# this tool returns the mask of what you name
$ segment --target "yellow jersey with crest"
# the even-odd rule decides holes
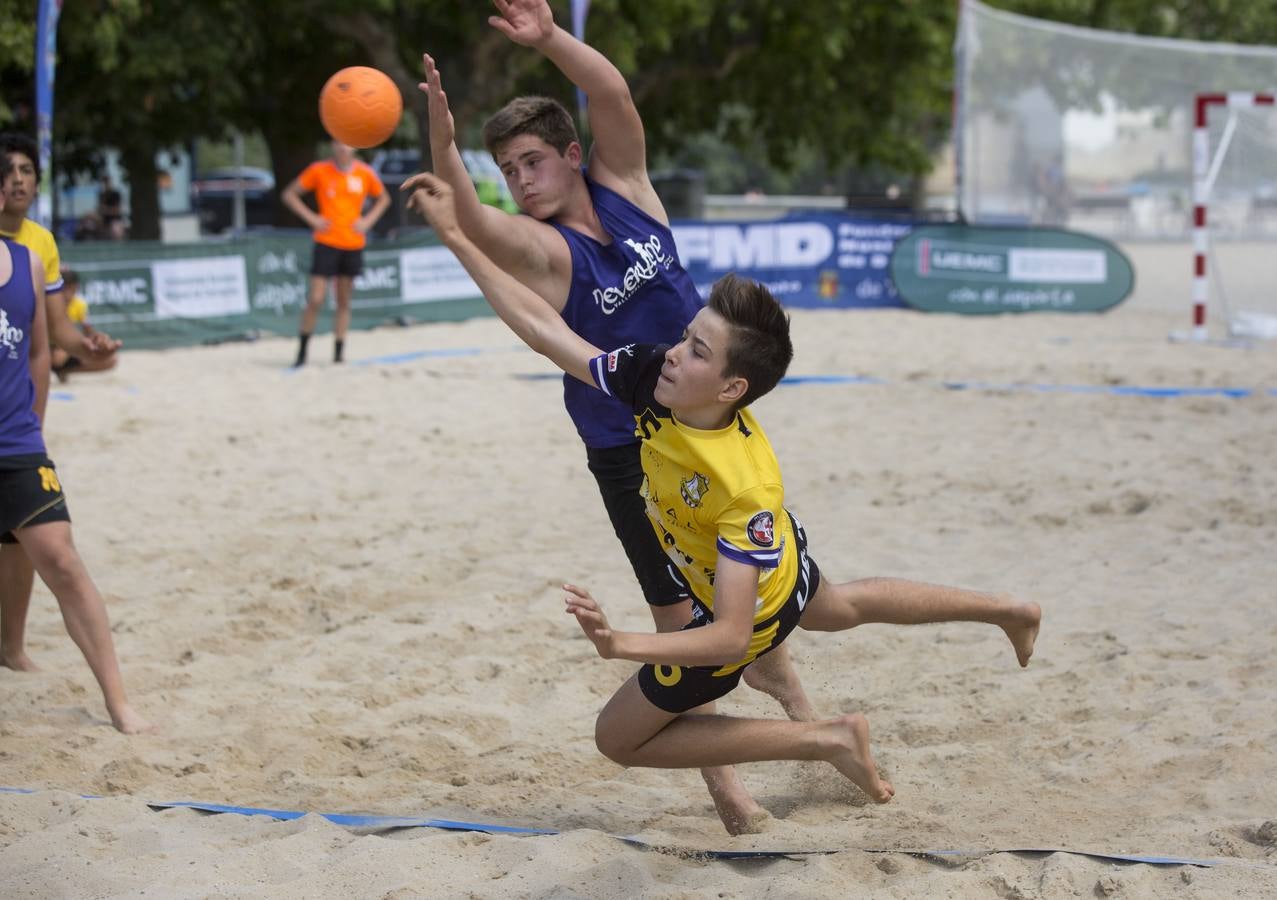
[[[637,436],[642,441],[643,493],[650,522],[698,601],[713,613],[715,571],[720,555],[760,569],[754,621],[759,623],[776,613],[790,596],[799,570],[790,517],[784,509],[784,493],[779,465],[767,437],[747,408],[738,412],[729,427],[707,431],[690,427],[676,420],[669,409],[655,401],[654,392],[667,346],[634,344],[594,358],[590,367],[597,387],[629,404],[634,412]]]

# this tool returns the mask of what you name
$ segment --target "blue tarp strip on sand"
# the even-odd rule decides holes
[[[944,849],[850,847],[846,848],[801,850],[700,850],[655,844],[633,837],[613,835],[619,840],[640,849],[700,857],[715,860],[741,860],[801,857],[815,855],[829,855],[847,851],[875,853],[898,853],[922,857],[947,858],[973,858],[996,853],[1030,853],[1037,854],[1064,853],[1111,861],[1155,865],[1188,865],[1200,867],[1213,867],[1233,861],[1225,860],[1206,860],[1164,855],[1136,855],[1054,848],[1016,847],[963,850]],[[518,835],[556,835],[564,833],[559,830],[420,817],[402,817],[356,814],[317,813],[320,817],[339,826],[385,830],[422,827],[449,830]],[[187,808],[203,812],[249,816],[266,816],[275,820],[290,821],[312,814],[307,812],[184,801],[146,803],[153,809]],[[33,789],[0,787],[2,793],[35,794]],[[79,795],[84,799],[103,799],[92,795]]]

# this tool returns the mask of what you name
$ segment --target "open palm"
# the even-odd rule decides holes
[[[554,27],[553,14],[546,0],[494,0],[494,4],[501,15],[489,17],[489,23],[519,45],[532,47],[547,39],[553,33]]]

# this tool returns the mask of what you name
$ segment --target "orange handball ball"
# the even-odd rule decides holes
[[[357,149],[365,149],[380,145],[392,135],[399,125],[403,108],[402,96],[393,81],[381,71],[370,67],[354,66],[340,70],[328,79],[319,95],[319,115],[324,128],[333,139]]]

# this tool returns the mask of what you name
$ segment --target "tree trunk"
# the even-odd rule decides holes
[[[293,212],[283,205],[281,199],[284,188],[296,178],[311,162],[315,161],[316,143],[310,130],[305,128],[267,127],[263,132],[270,155],[275,184],[273,200],[272,225],[282,228],[306,228]]]
[[[121,163],[127,174],[130,200],[130,213],[129,240],[161,240],[161,230],[158,182],[158,169],[155,158],[156,150],[149,142],[133,140],[121,152]]]

